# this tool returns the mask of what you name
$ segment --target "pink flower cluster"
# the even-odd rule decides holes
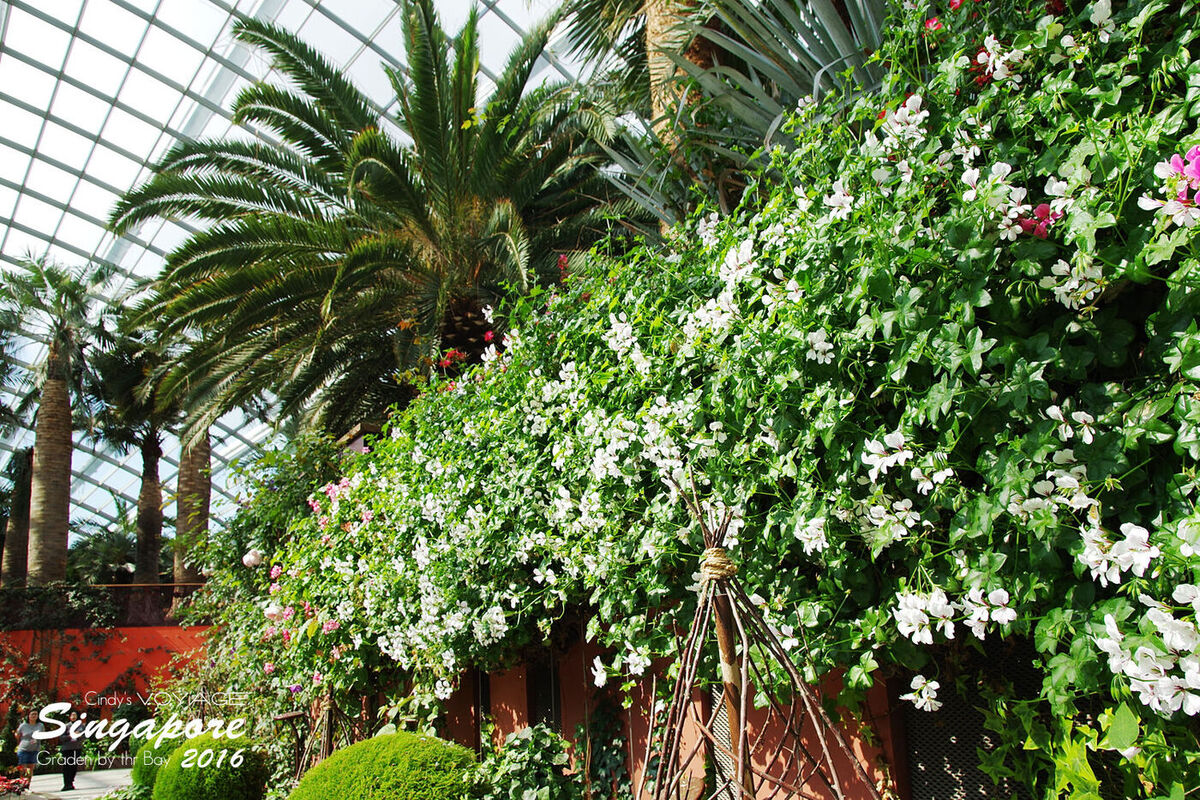
[[[1154,172],[1163,182],[1161,191],[1168,199],[1164,200],[1146,195],[1139,199],[1139,206],[1144,209],[1156,211],[1174,224],[1190,228],[1200,222],[1200,153],[1200,146],[1193,146],[1185,155],[1173,154],[1171,158],[1156,165]]]

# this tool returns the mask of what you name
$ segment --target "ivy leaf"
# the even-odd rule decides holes
[[[1120,750],[1132,747],[1137,740],[1140,728],[1138,717],[1129,707],[1126,703],[1122,703],[1115,712],[1108,731],[1108,743],[1110,748]]]

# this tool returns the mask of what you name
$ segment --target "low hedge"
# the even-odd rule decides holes
[[[162,739],[157,746],[154,740],[150,740],[141,745],[136,751],[135,759],[131,774],[131,781],[134,786],[152,788],[160,769],[175,751],[182,745],[190,741],[183,738]]]
[[[168,761],[160,768],[154,785],[153,800],[263,800],[266,782],[269,774],[265,758],[252,741],[244,738],[233,739],[215,738],[209,733],[188,740],[174,751]]]
[[[474,754],[466,748],[433,737],[403,732],[378,736],[339,750],[307,772],[297,787],[289,796],[289,800],[326,800],[331,797],[352,797],[358,800],[457,800],[469,797],[470,780],[474,770]]]

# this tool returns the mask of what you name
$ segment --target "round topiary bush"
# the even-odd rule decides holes
[[[173,752],[169,760],[159,768],[153,791],[153,800],[263,800],[268,771],[265,757],[254,746],[253,742],[243,737],[235,739],[215,738],[209,733],[186,741]]]
[[[157,746],[153,739],[147,741],[136,750],[135,760],[131,772],[131,779],[133,786],[152,789],[159,771],[175,750],[188,741],[182,738],[163,739]]]
[[[467,797],[474,764],[474,754],[466,748],[429,736],[401,732],[378,736],[337,751],[307,772],[297,787],[289,796],[289,800],[326,800],[332,797],[351,797],[357,800],[457,800]]]

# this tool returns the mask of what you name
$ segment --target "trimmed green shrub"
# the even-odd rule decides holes
[[[289,796],[289,800],[325,800],[331,797],[352,797],[358,800],[454,800],[468,797],[475,758],[469,749],[429,736],[400,732],[375,737],[338,751],[306,773],[297,787]]]
[[[147,741],[136,749],[135,761],[131,773],[131,780],[134,786],[153,788],[157,776],[160,769],[174,752],[179,747],[189,741],[182,738],[162,739],[160,744],[156,745],[153,739]]]
[[[158,771],[153,794],[154,800],[263,800],[268,772],[265,758],[254,746],[254,742],[245,738],[215,738],[209,733],[188,740],[175,750],[168,761]]]

